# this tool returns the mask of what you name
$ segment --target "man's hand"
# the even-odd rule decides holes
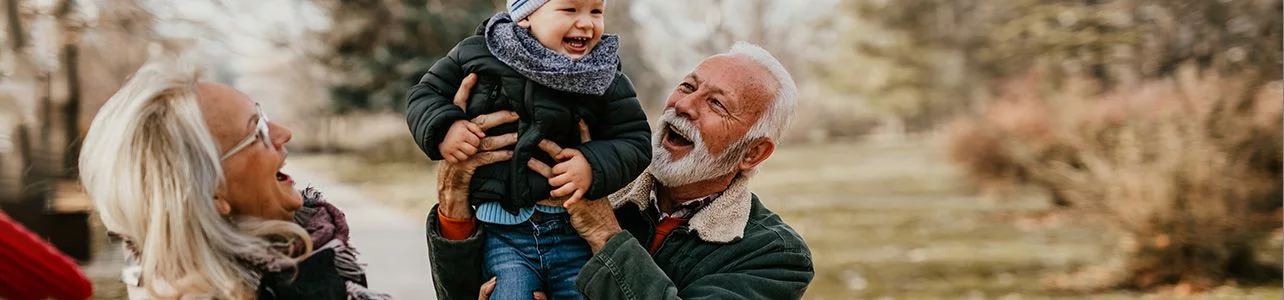
[[[489,300],[490,296],[493,292],[497,283],[497,277],[493,277],[481,286],[479,293],[479,300]],[[543,292],[539,291],[535,291],[532,296],[532,299],[537,300],[548,300],[547,296]]]
[[[438,164],[438,213],[450,219],[472,219],[472,212],[468,200],[468,190],[473,175],[477,167],[511,159],[513,151],[503,151],[497,150],[515,144],[517,139],[516,132],[493,137],[484,137],[484,130],[518,120],[518,115],[510,111],[500,111],[479,116],[467,122],[466,127],[474,127],[478,130],[467,129],[468,133],[481,133],[479,140],[474,144],[474,154],[451,160],[452,155],[446,155],[446,161]],[[470,74],[462,82],[452,101],[463,110],[467,108],[469,94],[477,79],[476,74]]]
[[[590,247],[591,251],[595,254],[599,252],[610,238],[622,230],[615,216],[609,200],[603,199],[587,201],[583,199],[572,199],[566,201],[563,206],[567,209],[570,218],[571,224]]]
[[[473,155],[477,153],[481,138],[486,136],[484,132],[478,125],[466,120],[458,120],[450,126],[438,149],[448,163],[457,163],[466,160]]]
[[[498,136],[481,139],[481,152],[458,163],[442,162],[438,164],[438,182],[439,202],[438,213],[452,219],[470,219],[472,214],[468,199],[468,191],[475,169],[481,166],[508,160],[512,158],[512,151],[501,151],[497,149],[515,144],[517,139],[516,132]]]
[[[551,169],[553,177],[549,179],[549,184],[556,189],[550,192],[550,196],[554,198],[561,198],[569,196],[569,200],[576,200],[582,198],[590,185],[592,180],[592,171],[582,152],[576,149],[571,149],[561,149],[558,154],[553,157],[560,162]],[[541,147],[547,144],[553,143],[541,143]]]

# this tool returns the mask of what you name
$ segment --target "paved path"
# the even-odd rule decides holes
[[[287,166],[285,171],[293,177],[300,189],[309,185],[317,187],[324,195],[326,199],[345,212],[351,231],[351,243],[360,253],[359,259],[367,265],[368,278],[371,289],[390,294],[396,299],[436,299],[426,252],[425,230],[423,222],[395,209],[375,201],[361,192],[356,188],[293,166]]]

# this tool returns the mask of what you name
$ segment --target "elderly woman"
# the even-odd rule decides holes
[[[124,275],[132,299],[385,299],[389,296],[366,289],[365,273],[348,241],[347,225],[343,213],[323,200],[316,190],[297,191],[290,176],[280,171],[288,154],[284,146],[291,139],[291,131],[269,120],[256,103],[229,86],[200,81],[200,69],[180,59],[166,59],[143,66],[104,106],[91,123],[80,158],[80,177],[109,233],[123,238],[130,264]]]

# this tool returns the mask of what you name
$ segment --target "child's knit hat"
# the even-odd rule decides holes
[[[509,14],[514,21],[518,21],[524,19],[540,7],[548,2],[548,0],[507,0],[507,7]]]
[[[509,14],[514,21],[519,21],[524,19],[540,7],[548,2],[548,0],[507,0],[507,7]],[[605,0],[602,2],[605,3]]]

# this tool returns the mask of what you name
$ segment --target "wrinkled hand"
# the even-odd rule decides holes
[[[586,240],[593,253],[599,252],[609,238],[622,230],[608,200],[604,199],[586,201],[581,197],[583,193],[578,191],[569,198],[563,197],[554,200],[564,201],[561,205],[567,209],[572,225],[580,236]],[[552,178],[557,178],[555,169],[537,160],[532,159],[527,162],[528,167],[545,177]],[[539,145],[540,149],[556,157],[560,157],[565,151],[575,149],[563,149],[555,143],[548,140],[542,140]],[[582,120],[579,125],[581,134],[581,141],[587,143],[590,139],[586,125]],[[555,184],[550,178],[550,185]],[[562,162],[557,165],[561,166],[566,162]],[[588,167],[587,161],[583,166]],[[582,153],[578,155],[582,160]],[[587,183],[583,186],[587,189]]]
[[[512,159],[512,151],[498,150],[515,144],[517,139],[516,132],[497,136],[480,138],[477,143],[475,154],[452,161],[448,159],[438,164],[437,182],[438,186],[438,213],[453,219],[468,219],[472,218],[471,208],[468,203],[468,189],[473,175],[476,169],[481,166]],[[518,117],[516,113],[509,111],[500,111],[479,116],[467,122],[472,124],[481,132],[500,125],[517,121]],[[468,96],[477,79],[475,74],[470,74],[462,83],[454,98],[454,103],[463,109],[467,108]]]
[[[504,150],[496,150],[516,143],[517,137],[516,133],[511,133],[498,136],[485,138],[481,140],[480,144],[483,151],[458,163],[446,162],[438,162],[438,174],[437,178],[439,203],[438,212],[452,219],[470,219],[472,215],[468,200],[468,191],[475,169],[481,166],[508,160],[512,158],[512,151]]]
[[[578,234],[585,240],[594,254],[598,253],[612,236],[622,231],[609,200],[602,199],[587,201],[583,199],[566,200],[563,206],[570,216],[571,225],[576,229]]]
[[[497,277],[493,277],[481,286],[479,293],[479,300],[488,300],[493,292],[497,283],[496,282]],[[532,299],[537,300],[548,300],[547,296],[543,292],[539,291],[535,291],[532,296]]]

